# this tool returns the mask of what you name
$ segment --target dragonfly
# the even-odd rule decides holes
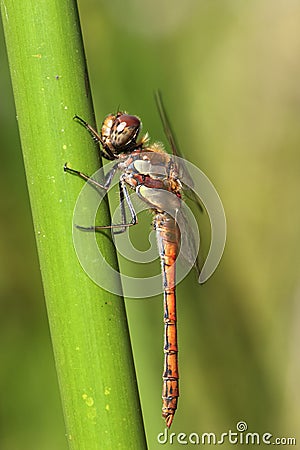
[[[164,312],[164,359],[162,399],[162,413],[166,426],[170,428],[177,408],[179,393],[178,349],[177,334],[176,289],[176,262],[181,246],[183,251],[184,258],[197,267],[197,261],[193,244],[192,233],[185,232],[184,240],[180,224],[188,225],[182,212],[183,190],[187,187],[182,180],[185,171],[185,179],[189,177],[186,167],[179,167],[177,159],[173,157],[179,154],[178,148],[159,92],[156,92],[156,102],[166,136],[172,150],[172,154],[167,153],[162,144],[158,143],[149,144],[148,133],[140,138],[141,122],[139,117],[120,111],[109,115],[104,119],[100,133],[77,114],[74,118],[82,124],[90,133],[93,139],[101,145],[100,152],[101,156],[108,160],[115,162],[101,183],[82,172],[74,169],[65,164],[64,170],[81,178],[98,189],[108,191],[115,174],[119,172],[119,188],[121,219],[120,223],[114,224],[86,227],[76,226],[82,230],[99,231],[110,228],[114,234],[122,233],[139,222],[130,195],[130,191],[135,191],[137,195],[153,213],[153,227],[156,233],[158,251],[161,263]],[[130,214],[130,221],[126,219],[126,204]]]

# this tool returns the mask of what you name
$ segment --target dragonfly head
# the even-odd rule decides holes
[[[112,114],[106,117],[102,125],[101,134],[101,140],[104,150],[107,150],[115,156],[123,152],[127,152],[131,151],[138,146],[136,139],[139,133],[141,126],[141,120],[136,116],[129,115],[119,111],[116,115]]]

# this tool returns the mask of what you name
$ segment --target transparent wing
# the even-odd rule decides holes
[[[173,155],[185,159],[177,144],[176,139],[166,112],[163,102],[161,92],[158,90],[156,90],[154,96],[155,94],[155,100],[158,110],[163,126],[164,131],[170,145]],[[194,184],[189,172],[186,166],[182,160],[179,169],[178,167],[178,172],[185,181],[187,182],[182,184],[185,192],[186,197],[193,201],[197,205],[201,212],[203,212],[203,207],[192,189]]]
[[[201,269],[201,265],[199,257],[200,237],[198,227],[194,216],[190,217],[188,216],[192,215],[190,209],[188,215],[186,209],[182,208],[176,212],[176,221],[179,227],[180,231],[180,253],[183,259],[184,265],[188,267],[193,268],[196,270],[197,279],[199,279]]]

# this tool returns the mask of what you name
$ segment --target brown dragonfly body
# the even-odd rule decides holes
[[[102,144],[102,156],[116,163],[107,175],[104,183],[101,184],[83,173],[65,166],[65,171],[78,175],[90,183],[101,189],[108,189],[115,173],[120,172],[120,192],[122,223],[102,226],[94,226],[87,229],[98,231],[104,228],[112,228],[114,233],[119,233],[136,224],[137,218],[127,189],[129,185],[154,213],[153,226],[156,232],[158,248],[161,262],[163,283],[164,305],[164,356],[163,389],[162,397],[163,401],[162,414],[167,427],[171,426],[177,406],[179,391],[178,353],[176,315],[176,259],[178,255],[180,244],[180,231],[176,218],[181,209],[182,201],[182,186],[178,172],[178,168],[174,162],[171,155],[165,152],[161,144],[148,145],[147,135],[137,142],[137,138],[140,128],[140,121],[137,117],[120,112],[115,115],[109,115],[104,121],[99,135],[90,125],[77,116],[76,117],[90,132],[95,140]],[[126,200],[131,216],[131,221],[127,222],[124,206],[124,199]]]

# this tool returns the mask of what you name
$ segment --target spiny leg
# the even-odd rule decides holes
[[[72,118],[78,120],[90,133],[92,137],[95,142],[103,144],[101,136],[91,125],[79,116],[77,115],[76,115]],[[109,148],[105,146],[105,151],[101,150],[100,151],[102,156],[107,159],[110,160],[114,160],[115,158],[113,154]]]
[[[75,121],[75,119],[79,121],[90,133],[95,141],[101,143],[101,137],[97,131],[87,122],[79,116],[77,115],[76,114],[73,118]]]
[[[126,231],[127,228],[134,225],[138,223],[138,219],[129,195],[125,182],[120,179],[119,186],[120,203],[122,223],[118,224],[114,224],[101,226],[97,226],[85,227],[78,225],[75,227],[83,231],[100,231],[104,229],[111,229],[120,228],[120,231],[114,231],[114,234],[120,234]],[[64,171],[78,176],[83,179],[87,182],[96,187],[107,191],[111,183],[113,176],[117,169],[116,165],[110,170],[106,176],[105,184],[102,184],[80,171],[68,167],[66,162],[64,166]],[[126,200],[132,219],[130,223],[126,223],[126,213],[125,211],[124,200]]]
[[[64,167],[64,171],[78,176],[83,179],[87,182],[101,189],[107,190],[109,188],[109,184],[107,187],[105,184],[103,185],[94,179],[80,171],[73,169],[67,166],[67,163],[65,163]]]
[[[90,227],[89,230],[100,231],[103,229],[110,229],[114,230],[116,227],[121,229],[118,231],[113,231],[114,234],[120,234],[126,231],[127,228],[136,225],[138,222],[137,216],[130,198],[125,182],[121,179],[119,183],[120,206],[121,212],[121,216],[122,222],[119,224],[113,224],[106,226],[100,226]],[[124,204],[125,204],[124,200],[126,200],[127,205],[129,209],[131,216],[131,222],[127,223],[126,220],[126,213]]]

